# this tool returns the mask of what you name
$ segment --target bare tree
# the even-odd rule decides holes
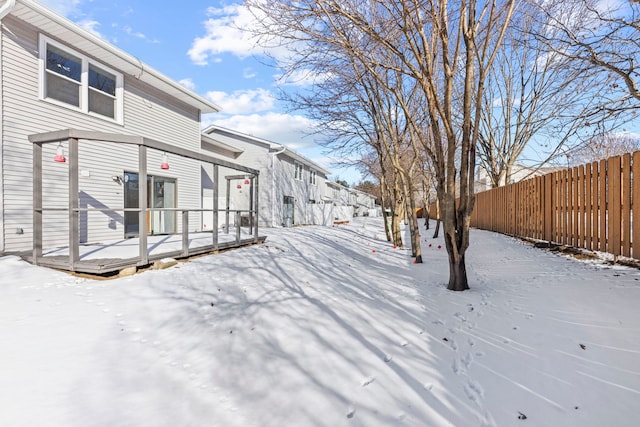
[[[568,163],[571,166],[576,166],[628,153],[640,150],[640,137],[626,133],[621,134],[611,134],[599,136],[592,139],[587,143],[565,154],[570,157]]]
[[[486,172],[491,184],[494,188],[509,182],[515,165],[527,147],[536,154],[534,161],[538,168],[565,152],[567,145],[579,144],[583,140],[591,138],[594,130],[605,126],[591,115],[602,107],[600,98],[593,88],[606,86],[606,80],[576,67],[573,60],[557,52],[546,43],[539,42],[540,34],[551,40],[557,31],[549,23],[550,18],[544,19],[545,15],[540,16],[537,3],[525,0],[520,5],[513,18],[504,42],[498,50],[498,56],[490,72],[483,100],[484,106],[481,117],[478,155],[481,166]],[[583,125],[588,121],[592,127]],[[542,141],[533,146],[536,141]]]
[[[619,115],[629,109],[636,111],[640,106],[640,2],[635,1],[607,2],[600,2],[596,0],[566,0],[551,7],[541,6],[540,11],[546,18],[554,29],[552,37],[540,36],[540,40],[546,43],[558,53],[572,60],[586,72],[599,72],[614,80],[610,83],[608,92],[609,104],[603,107],[602,113],[612,116]]]
[[[514,8],[514,0],[498,0],[483,2],[476,0],[436,1],[400,0],[393,2],[354,0],[299,0],[295,2],[266,3],[261,0],[247,0],[246,4],[261,18],[255,32],[284,44],[295,52],[289,69],[301,69],[313,64],[347,58],[357,63],[362,74],[377,80],[380,86],[393,95],[405,118],[411,139],[424,138],[423,146],[433,165],[437,180],[436,189],[443,216],[443,234],[449,258],[449,278],[448,289],[458,291],[468,289],[465,254],[469,244],[469,222],[474,203],[474,175],[482,99],[489,71],[496,57],[496,50],[502,42]],[[414,105],[406,96],[416,96],[411,88],[416,88],[423,103],[422,114],[416,116]],[[404,80],[414,82],[403,86],[397,85]],[[424,132],[425,116],[429,132]],[[391,73],[380,73],[379,69],[386,69]]]

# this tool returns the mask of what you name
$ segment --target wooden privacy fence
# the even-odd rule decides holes
[[[471,221],[471,226],[515,236],[542,240],[591,250],[640,259],[640,151],[631,154],[627,154],[543,175],[520,182],[478,193]],[[634,227],[633,218],[639,218]]]

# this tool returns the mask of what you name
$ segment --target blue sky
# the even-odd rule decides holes
[[[222,113],[203,115],[203,125],[216,124],[272,141],[286,145],[333,172],[332,178],[342,178],[351,183],[359,182],[360,176],[356,171],[338,168],[314,141],[314,137],[304,135],[314,124],[301,114],[289,113],[275,98],[277,91],[275,84],[278,71],[263,64],[264,58],[254,44],[236,28],[251,25],[251,19],[238,2],[210,0],[167,1],[163,0],[38,0],[44,5],[59,13],[132,55],[222,107]]]

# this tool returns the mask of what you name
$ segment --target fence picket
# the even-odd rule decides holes
[[[626,257],[631,257],[631,248],[630,244],[631,238],[631,197],[630,193],[631,183],[631,158],[630,154],[624,154],[622,157],[622,167],[621,176],[622,180],[621,187],[622,194],[621,195],[621,235],[622,245],[621,254]]]
[[[567,168],[545,175],[476,194],[476,203],[471,222],[472,226],[508,234],[575,246],[595,251],[608,252],[617,257],[622,256],[640,259],[640,151],[610,158],[571,168]],[[635,228],[633,219],[638,219]],[[429,211],[434,212],[433,206]]]

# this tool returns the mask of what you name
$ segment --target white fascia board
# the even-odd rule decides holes
[[[327,176],[331,174],[331,172],[314,162],[302,155],[285,146],[280,146],[285,148],[284,152],[280,155],[289,157],[298,162],[303,164],[324,175]]]
[[[273,142],[247,134],[232,129],[226,128],[214,124],[209,126],[202,131],[203,134],[209,137],[213,137],[216,133],[217,134],[225,135],[231,138],[242,139],[255,143],[259,145],[262,145],[266,148],[271,149],[274,144]]]

